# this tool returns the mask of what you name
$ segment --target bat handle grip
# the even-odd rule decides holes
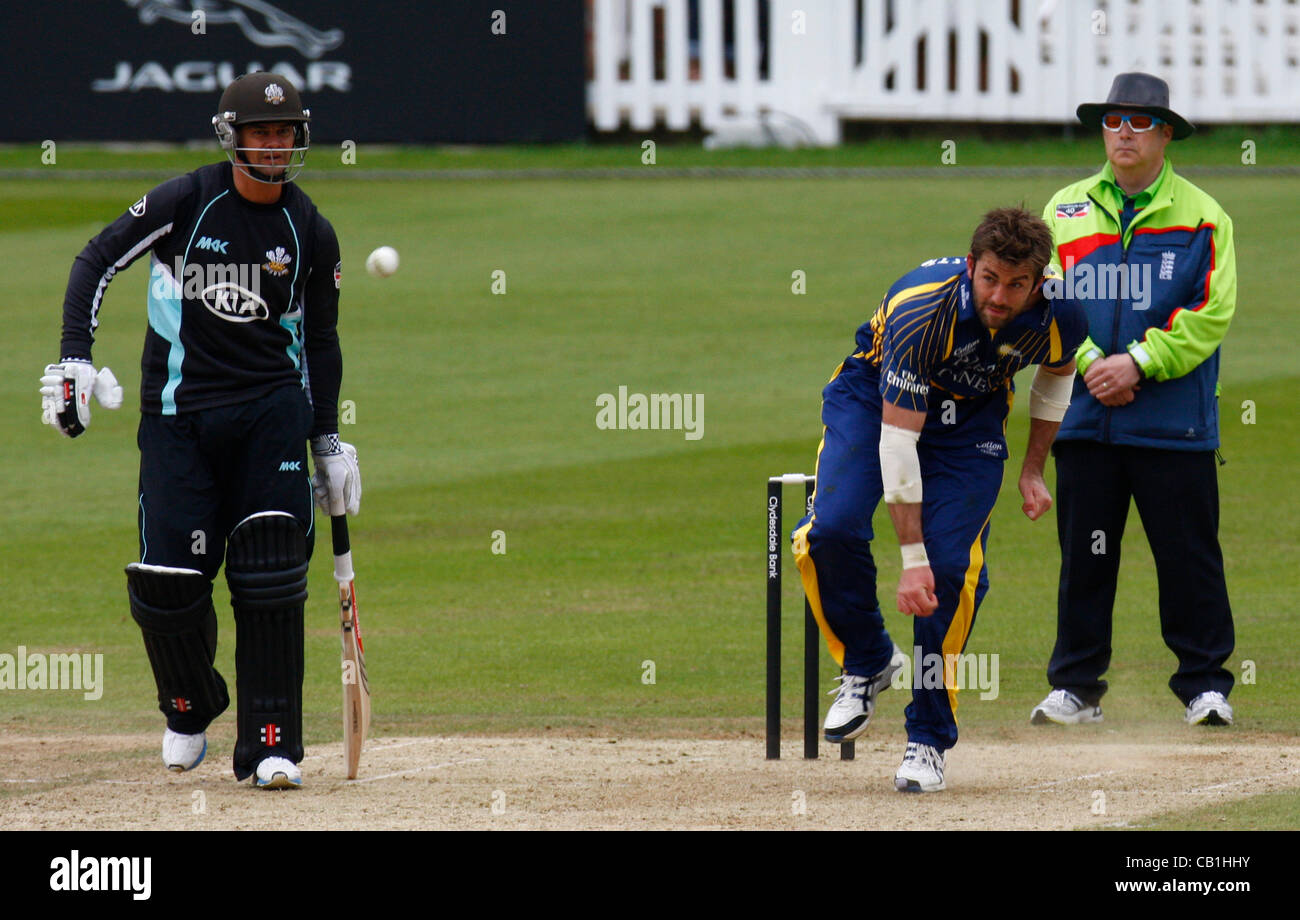
[[[351,560],[350,543],[346,514],[331,515],[331,527],[332,545],[335,565],[334,574],[336,581],[343,583],[352,581],[354,577]]]
[[[330,516],[335,519],[346,516],[346,505],[345,498],[341,491],[336,491],[331,489],[329,492],[328,503]]]

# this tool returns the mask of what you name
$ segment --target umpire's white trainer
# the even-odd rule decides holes
[[[1051,723],[1062,724],[1097,723],[1104,721],[1101,707],[1084,703],[1080,698],[1065,690],[1056,689],[1052,691],[1031,713],[1031,724],[1039,725]]]
[[[1208,691],[1200,694],[1189,703],[1186,713],[1186,720],[1187,724],[1220,726],[1231,725],[1233,721],[1233,711],[1223,694],[1216,691]]]
[[[944,777],[945,753],[932,746],[914,742],[908,742],[903,760],[895,776],[895,787],[899,792],[920,793],[941,791],[945,789]]]
[[[823,725],[826,742],[839,743],[854,740],[865,732],[874,710],[874,701],[879,692],[890,685],[892,678],[906,663],[904,652],[895,644],[893,657],[885,669],[871,677],[842,674],[839,678],[839,687],[829,692],[837,695],[828,712]]]
[[[302,781],[302,775],[299,767],[291,761],[283,757],[273,756],[264,759],[257,765],[254,776],[254,782],[257,787],[264,789],[288,789],[301,787]]]
[[[164,734],[162,749],[162,758],[167,770],[174,772],[182,772],[190,770],[198,766],[205,757],[207,745],[205,732],[194,734],[182,734],[167,728]]]

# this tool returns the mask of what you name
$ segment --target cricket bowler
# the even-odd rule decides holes
[[[857,330],[855,351],[842,362],[823,391],[824,436],[818,451],[813,509],[792,534],[794,552],[811,610],[843,675],[823,727],[829,742],[853,741],[867,729],[877,695],[906,662],[886,629],[876,593],[872,516],[883,497],[901,546],[903,568],[897,592],[898,610],[913,617],[914,676],[933,655],[946,663],[963,652],[988,585],[985,557],[991,516],[1008,454],[1004,430],[1014,394],[1013,374],[1032,363],[1039,366],[1030,391],[1030,432],[1019,480],[1024,514],[1035,521],[1052,506],[1043,477],[1044,460],[1070,400],[1075,350],[1086,335],[1086,320],[1076,303],[1044,296],[1044,272],[1053,254],[1051,233],[1040,218],[1018,207],[988,212],[974,232],[967,256],[931,259],[893,283],[870,320]],[[946,752],[957,743],[957,688],[951,668],[945,666],[942,686],[916,679],[906,715],[907,747],[894,781],[899,792],[943,791]]]

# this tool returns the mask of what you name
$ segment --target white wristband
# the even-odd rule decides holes
[[[902,567],[905,569],[926,566],[930,566],[924,543],[919,542],[901,545],[902,561]]]

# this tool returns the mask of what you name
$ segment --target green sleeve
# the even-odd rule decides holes
[[[1212,235],[1213,242],[1209,264],[1204,267],[1209,282],[1198,290],[1206,293],[1203,299],[1176,310],[1165,328],[1149,328],[1141,341],[1129,343],[1128,351],[1148,378],[1162,381],[1187,375],[1215,352],[1224,338],[1235,310],[1236,298],[1236,271],[1232,221],[1222,213]]]
[[[1104,356],[1102,351],[1089,336],[1085,338],[1076,351],[1076,369],[1079,375],[1083,375],[1094,361]]]
[[[1075,352],[1076,369],[1080,377],[1084,374],[1093,361],[1103,356],[1103,352],[1089,336],[1084,339]],[[1053,263],[1057,254],[1056,245],[1055,207],[1059,194],[1048,201],[1043,211],[1042,218],[1052,232],[1053,236]]]

